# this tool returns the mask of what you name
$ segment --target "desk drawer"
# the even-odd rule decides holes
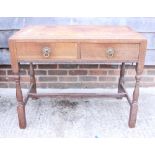
[[[26,43],[21,42],[17,42],[16,44],[17,56],[19,60],[39,60],[46,59],[44,60],[53,59],[76,59],[77,57],[77,44],[75,43],[41,43],[43,42],[39,43],[40,42],[35,43],[25,42]]]
[[[113,44],[91,43],[82,43],[81,46],[81,59],[92,60],[122,60],[127,61],[134,60],[138,60],[139,48],[139,44]]]

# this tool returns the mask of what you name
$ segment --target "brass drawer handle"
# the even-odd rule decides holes
[[[42,53],[45,58],[49,58],[51,54],[51,49],[49,47],[45,47],[42,49]]]
[[[108,48],[106,51],[107,58],[108,56],[109,58],[114,56],[115,50],[113,48]]]

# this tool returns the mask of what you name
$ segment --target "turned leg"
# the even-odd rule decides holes
[[[33,66],[33,63],[30,63],[30,86],[32,84],[33,85],[31,91],[29,92],[33,93],[37,93],[36,88],[36,83],[35,74]],[[32,97],[32,99],[38,99],[33,97]]]
[[[140,79],[141,79],[140,76],[140,72],[138,70],[138,62],[136,65],[136,77],[135,75],[136,82],[133,94],[133,98],[132,103],[130,109],[129,123],[129,127],[132,128],[134,128],[136,123],[137,116],[138,106],[139,91]]]
[[[22,129],[26,128],[26,122],[25,109],[25,105],[23,101],[23,97],[20,83],[20,76],[21,75],[17,74],[16,81],[16,96],[18,104],[17,106],[17,110],[19,123],[19,127]]]
[[[124,80],[125,70],[125,63],[123,62],[120,69],[120,75],[118,85],[118,93],[120,93],[124,92],[121,86],[121,84],[124,84]],[[122,97],[118,97],[117,99],[122,99]]]

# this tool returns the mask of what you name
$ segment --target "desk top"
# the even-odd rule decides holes
[[[58,41],[58,40],[66,42],[67,41],[91,41],[96,42],[94,41],[101,42],[121,42],[131,42],[138,43],[142,41],[143,40],[147,40],[141,34],[134,31],[128,27],[126,26],[100,26],[96,25],[92,26],[93,25],[77,26],[66,25],[68,26],[29,26],[22,29],[9,38],[10,40],[23,41]]]

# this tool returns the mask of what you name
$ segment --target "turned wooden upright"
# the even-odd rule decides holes
[[[125,96],[128,101],[130,106],[129,121],[129,127],[133,128],[135,126],[137,114],[138,106],[139,88],[141,76],[144,66],[145,55],[147,42],[145,38],[140,34],[135,32],[129,28],[124,26],[29,26],[19,31],[9,38],[9,46],[11,53],[11,61],[12,69],[15,75],[16,83],[16,95],[18,103],[17,108],[19,123],[20,128],[25,128],[26,126],[25,106],[30,96],[34,99],[41,97],[58,97],[62,96],[77,97],[111,97],[115,98],[120,99]],[[121,63],[120,72],[120,77],[118,83],[118,92],[114,94],[107,94],[85,93],[87,94],[79,93],[66,93],[38,94],[36,88],[35,72],[33,66],[33,62],[38,63],[38,62],[45,63],[101,63]],[[124,86],[125,82],[124,75],[125,77],[125,63],[136,63],[136,74],[135,79],[136,81],[132,99],[129,96]],[[20,82],[20,62],[30,62],[30,87],[27,94],[25,98],[23,98]]]

